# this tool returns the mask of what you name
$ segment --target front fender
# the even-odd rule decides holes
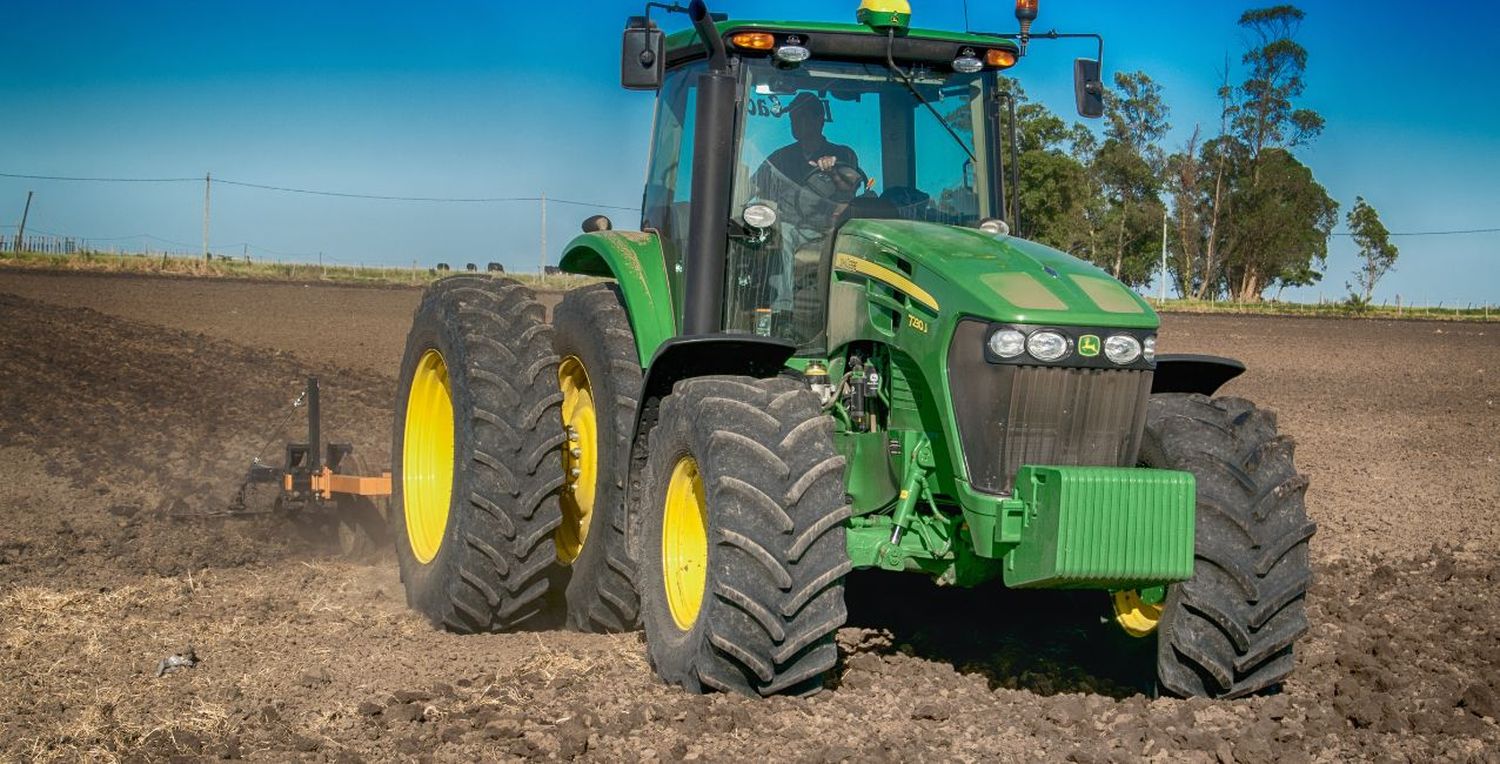
[[[659,346],[676,334],[671,288],[659,239],[654,233],[612,230],[581,234],[568,243],[559,264],[560,270],[570,273],[613,278],[618,284],[635,338],[640,363],[645,369]]]
[[[1208,355],[1180,354],[1165,354],[1157,356],[1151,393],[1196,393],[1211,397],[1226,383],[1243,373],[1247,369],[1243,363],[1235,359]]]

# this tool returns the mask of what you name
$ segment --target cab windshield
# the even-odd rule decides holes
[[[743,104],[732,212],[736,217],[748,205],[761,202],[775,209],[777,220],[764,236],[736,236],[730,243],[726,290],[726,329],[784,338],[809,351],[820,350],[833,237],[838,226],[853,218],[899,219],[968,226],[1000,213],[998,171],[986,98],[994,89],[994,74],[911,69],[904,78],[878,63],[811,62],[786,70],[766,60],[744,60]]]

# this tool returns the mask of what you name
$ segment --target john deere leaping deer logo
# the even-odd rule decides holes
[[[1080,336],[1077,346],[1079,354],[1086,357],[1093,357],[1098,355],[1100,351],[1100,340],[1096,335],[1088,334]]]

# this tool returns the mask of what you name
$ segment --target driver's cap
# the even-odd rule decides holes
[[[805,91],[798,94],[786,108],[785,113],[792,115],[807,113],[817,115],[820,120],[826,121],[826,107],[822,100],[815,93]]]

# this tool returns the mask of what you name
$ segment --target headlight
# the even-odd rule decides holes
[[[1141,343],[1133,337],[1126,335],[1112,335],[1105,340],[1104,347],[1105,355],[1112,362],[1119,365],[1125,365],[1134,362],[1141,356],[1142,350]]]
[[[1000,329],[991,334],[987,343],[990,350],[996,355],[1002,358],[1012,358],[1020,354],[1025,350],[1026,338],[1024,334],[1012,329]]]
[[[1026,349],[1030,355],[1040,361],[1049,362],[1058,360],[1066,356],[1069,351],[1067,339],[1059,333],[1051,330],[1043,330],[1032,333],[1026,340]]]
[[[1156,355],[1156,336],[1146,337],[1144,341],[1143,355],[1146,361],[1154,363]]]

